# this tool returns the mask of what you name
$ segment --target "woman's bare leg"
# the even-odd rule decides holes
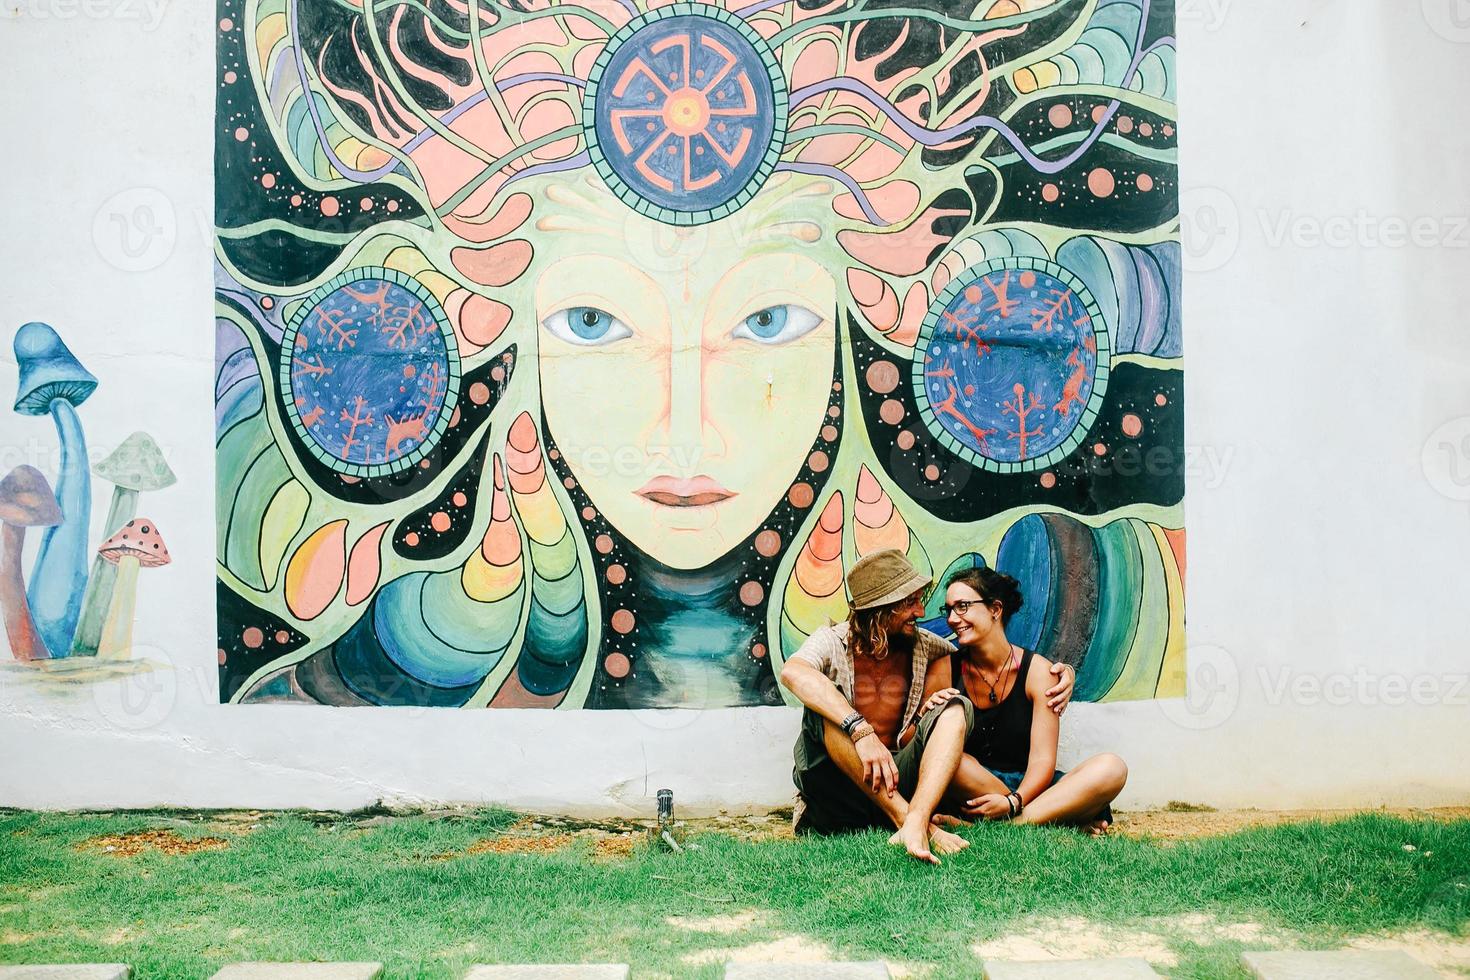
[[[1088,759],[1070,771],[1054,785],[1045,790],[1034,800],[1026,805],[1022,814],[1015,822],[1033,824],[1049,824],[1089,817],[1095,814],[1117,797],[1126,783],[1127,766],[1119,756],[1111,753],[1104,753]],[[1089,829],[1106,830],[1104,826]]]
[[[985,794],[1010,792],[1008,787],[970,754],[963,754],[951,784],[948,799],[962,804],[966,801]]]

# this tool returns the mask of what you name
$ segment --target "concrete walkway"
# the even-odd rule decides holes
[[[227,965],[213,975],[213,980],[376,980],[384,972],[381,963],[358,962],[342,963],[258,963],[239,963]]]
[[[1282,951],[1241,953],[1241,963],[1259,980],[1438,980],[1440,974],[1407,954],[1399,951],[1338,950],[1334,951]]]
[[[986,960],[983,966],[985,980],[1158,980],[1159,976],[1146,961],[1140,958],[1103,958],[1099,959],[1020,962]]]
[[[466,975],[464,980],[628,980],[630,973],[629,966],[622,964],[597,964],[559,965],[484,965],[473,967]]]
[[[849,962],[844,963],[796,964],[751,963],[731,963],[726,966],[725,980],[890,980],[890,973],[883,962]]]
[[[131,968],[123,964],[74,964],[70,965],[34,965],[0,966],[0,980],[128,980],[131,976]]]

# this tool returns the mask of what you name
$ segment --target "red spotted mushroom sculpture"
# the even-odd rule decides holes
[[[12,654],[17,661],[27,662],[48,659],[51,655],[37,629],[28,603],[22,578],[21,561],[25,535],[29,527],[54,527],[62,521],[62,512],[45,477],[33,467],[21,464],[0,482],[0,520],[3,524],[3,550],[0,554],[0,605]]]
[[[99,547],[97,554],[117,567],[117,577],[97,650],[98,658],[126,659],[131,655],[132,633],[136,600],[137,575],[140,568],[161,566],[169,563],[171,559],[155,524],[147,518],[138,518],[129,521]]]

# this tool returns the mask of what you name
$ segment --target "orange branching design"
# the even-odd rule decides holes
[[[358,329],[346,329],[347,320],[345,311],[336,310],[328,311],[319,306],[313,311],[317,319],[318,340],[324,343],[335,342],[338,352],[347,347],[355,348]]]
[[[1018,454],[1020,459],[1027,459],[1027,439],[1039,435],[1044,431],[1039,427],[1031,431],[1026,428],[1026,418],[1033,412],[1043,408],[1043,403],[1039,395],[1033,392],[1029,394],[1029,401],[1024,385],[1018,381],[1013,387],[1014,401],[1006,401],[1002,407],[1002,413],[1016,416],[1017,430],[1007,434],[1007,438],[1018,440]]]
[[[1063,313],[1071,314],[1073,310],[1073,293],[1069,288],[1054,296],[1054,301],[1038,312],[1031,325],[1032,331],[1041,330],[1051,332],[1057,325],[1057,317]]]
[[[983,452],[989,453],[987,437],[996,433],[996,429],[983,429],[978,427],[956,407],[958,392],[953,382],[947,382],[948,396],[945,400],[932,406],[937,415],[949,415],[958,421],[974,436]]]
[[[990,286],[996,301],[995,309],[1001,319],[1009,319],[1015,308],[1022,301],[1010,299],[1008,295],[1010,281],[1008,272],[1002,272],[998,285],[994,279],[983,280]]]
[[[317,354],[314,360],[303,358],[292,358],[297,376],[314,377],[324,377],[332,373],[334,369],[321,363],[321,355]]]
[[[363,411],[367,401],[361,396],[356,396],[354,411],[350,415],[345,407],[341,411],[340,421],[349,422],[349,430],[344,439],[341,455],[343,459],[349,458],[351,447],[360,441],[354,436],[358,428],[364,425],[371,425],[375,421],[370,410],[364,416]]]

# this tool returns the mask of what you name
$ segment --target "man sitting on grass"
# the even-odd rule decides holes
[[[860,558],[846,576],[851,612],[846,623],[820,628],[784,663],[779,680],[806,706],[796,745],[794,778],[798,791],[794,825],[797,833],[829,834],[895,826],[890,843],[903,846],[914,858],[939,864],[937,854],[951,854],[968,846],[966,841],[934,824],[934,814],[960,764],[964,743],[974,725],[974,708],[969,700],[959,695],[919,719],[919,709],[936,693],[950,687],[952,644],[917,626],[931,582],[911,565],[902,552],[892,548]],[[1057,714],[1064,709],[1072,690],[1072,672],[1066,671],[1059,685],[1045,693]]]

